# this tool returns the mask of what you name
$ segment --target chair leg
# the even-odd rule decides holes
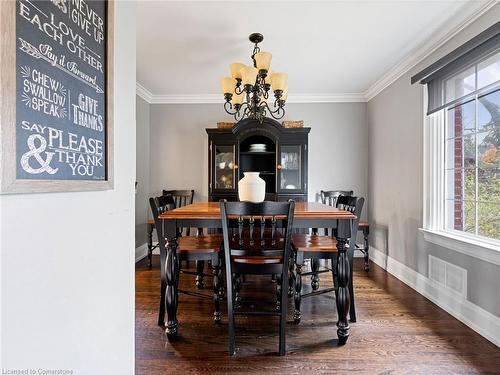
[[[147,238],[148,256],[149,266],[151,269],[152,265],[152,254],[153,242],[152,237],[154,225],[148,225],[147,234]]]
[[[289,274],[289,276],[288,297],[293,297],[295,288],[295,276],[294,272],[295,262],[295,254],[292,254],[291,258],[290,258],[288,274]]]
[[[279,297],[281,301],[280,306],[280,324],[279,347],[279,355],[286,355],[286,331],[287,309],[287,295],[286,290],[288,290],[287,281],[286,279],[281,278],[281,294]]]
[[[237,274],[235,274],[234,277],[234,283],[235,301],[235,305],[239,305],[239,304],[241,301],[240,291],[241,289],[241,275]]]
[[[215,311],[214,312],[214,322],[218,324],[221,320],[220,303],[219,292],[220,286],[221,288],[219,275],[220,273],[220,267],[218,255],[212,260],[213,287],[213,294],[214,292],[213,298]]]
[[[219,267],[219,271],[217,276],[219,280],[219,284],[220,286],[218,291],[219,299],[222,300],[225,296],[225,290],[223,282],[224,281],[223,276],[222,263],[222,259],[221,261],[221,266]]]
[[[368,234],[369,234],[367,229],[363,229],[364,243],[364,269],[365,271],[369,271],[369,245]]]
[[[302,264],[297,263],[295,269],[296,269],[295,276],[295,288],[294,303],[295,307],[294,314],[293,318],[295,323],[299,323],[301,319],[301,299],[302,279],[302,275],[301,277],[302,269]]]
[[[228,348],[230,356],[236,354],[235,335],[235,328],[234,309],[233,302],[235,302],[235,293],[233,284],[231,280],[235,279],[229,275],[226,275],[227,283],[227,301],[228,323]]]
[[[317,259],[312,259],[311,262],[311,271],[314,272],[311,276],[311,286],[313,290],[318,290],[320,283],[319,284],[320,278],[318,273],[317,273],[319,269],[319,260]]]
[[[196,263],[196,274],[197,272],[196,279],[196,285],[198,289],[203,289],[204,287],[204,279],[203,281],[204,276],[203,274],[205,263],[203,260],[197,260]]]
[[[276,275],[276,297],[277,295],[276,302],[276,310],[280,310],[281,301],[282,287],[282,276],[280,275]]]

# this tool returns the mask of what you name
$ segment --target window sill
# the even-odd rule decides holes
[[[434,244],[447,248],[492,264],[500,265],[500,245],[494,243],[489,241],[484,241],[480,239],[472,239],[468,237],[442,231],[430,230],[421,228],[419,229],[423,234],[425,240]]]

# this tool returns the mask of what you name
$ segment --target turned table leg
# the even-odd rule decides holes
[[[176,226],[175,222],[167,221],[167,232],[168,239],[166,247],[166,260],[165,264],[166,286],[165,297],[167,317],[166,332],[168,338],[172,339],[176,337],[178,329],[177,315],[178,301],[178,291],[179,269],[179,263],[177,255],[177,247]]]
[[[338,285],[336,296],[337,314],[338,312],[337,332],[339,343],[339,345],[344,345],[347,341],[349,334],[349,324],[347,318],[349,312],[350,302],[349,286],[350,278],[350,266],[347,253],[348,246],[348,239],[351,235],[350,230],[350,220],[339,220],[339,228],[337,240],[338,257],[337,261],[336,270]]]

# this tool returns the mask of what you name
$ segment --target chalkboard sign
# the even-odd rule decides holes
[[[15,54],[14,69],[7,76],[14,84],[15,105],[11,108],[2,107],[2,129],[5,121],[14,121],[13,140],[5,141],[2,131],[2,145],[8,153],[8,159],[13,159],[5,167],[9,169],[7,175],[9,186],[2,181],[2,191],[24,192],[102,189],[112,187],[112,176],[110,143],[112,114],[110,110],[110,24],[110,5],[107,1],[83,0],[19,0],[8,5],[2,4],[2,25],[13,8],[15,12],[15,25],[8,25],[7,36],[2,36],[2,43],[14,44]],[[2,67],[6,56],[2,45]],[[6,80],[2,73],[2,87]],[[8,148],[14,142],[13,149]]]

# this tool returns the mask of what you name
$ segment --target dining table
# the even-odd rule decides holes
[[[160,252],[161,283],[166,286],[162,298],[163,302],[160,306],[160,310],[158,324],[165,327],[168,339],[173,339],[178,335],[179,325],[177,318],[179,265],[176,251],[177,241],[181,228],[200,228],[221,229],[220,202],[199,202],[163,212],[159,217],[163,224],[160,228],[156,228],[158,237],[158,245]],[[347,252],[351,235],[352,220],[356,219],[355,215],[349,211],[341,209],[317,202],[295,202],[293,229],[326,228],[336,228],[338,258],[336,266],[336,273],[338,284],[336,295],[336,307],[338,316],[337,325],[338,344],[342,345],[346,343],[349,336],[349,325],[347,317],[349,312],[350,298],[348,287],[351,275]],[[152,233],[151,221],[148,226]],[[165,325],[165,311],[167,315],[167,320]],[[151,233],[147,233],[150,238]]]

